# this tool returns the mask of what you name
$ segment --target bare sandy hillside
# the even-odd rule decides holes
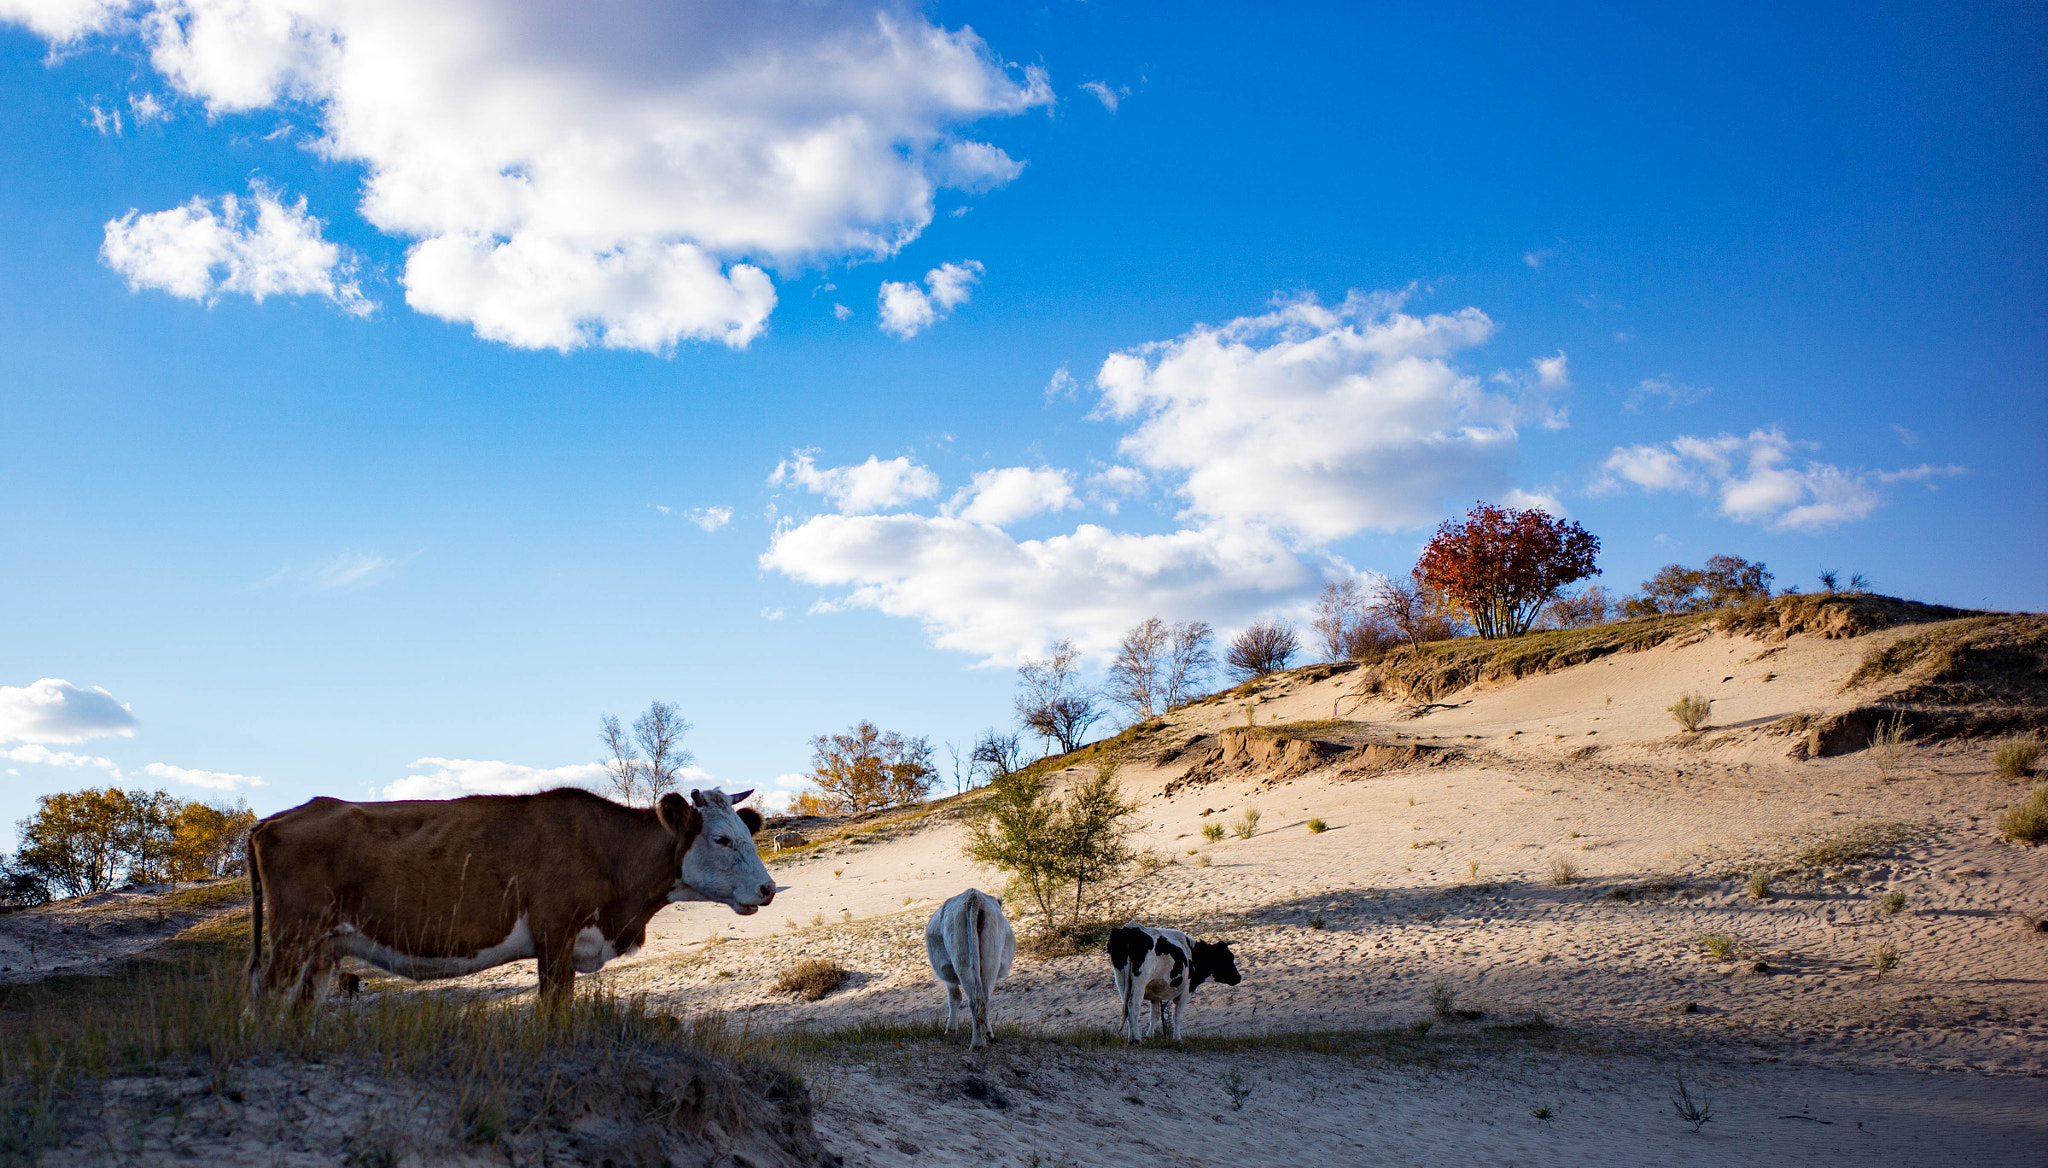
[[[1111,760],[1147,815],[1143,843],[1167,861],[1131,894],[1132,915],[1234,945],[1244,983],[1202,987],[1187,1011],[1187,1048],[1128,1050],[1099,1036],[1119,1015],[1104,955],[1021,956],[994,1000],[1004,1042],[985,1055],[944,1046],[931,1031],[944,1006],[925,959],[922,927],[936,903],[970,885],[999,892],[1003,880],[959,856],[972,794],[910,813],[798,825],[813,841],[769,858],[787,893],[751,919],[700,906],[664,911],[642,953],[607,970],[612,987],[678,1013],[729,1011],[755,1033],[798,1035],[826,1144],[853,1164],[1738,1164],[1767,1154],[1790,1163],[2037,1163],[2048,1128],[2048,850],[2004,841],[1997,820],[2028,785],[1994,773],[1992,736],[2042,725],[2043,618],[1955,615],[1873,601],[1860,608],[1802,602],[1706,622],[1668,619],[1494,646],[1459,642],[1424,659],[1308,667],[1249,684],[1135,728],[1071,761],[1080,768]],[[812,956],[836,959],[852,972],[844,986],[814,1003],[772,989],[780,972]],[[1696,1136],[1670,1100],[1676,1074],[1712,1097],[1714,1116]],[[1707,728],[1685,734],[1666,710],[1687,691],[1713,699]],[[1867,748],[1871,725],[1896,715],[1909,733],[1889,765]],[[532,989],[527,962],[466,980],[504,992]],[[1256,807],[1256,827],[1209,841],[1205,825],[1237,826]]]

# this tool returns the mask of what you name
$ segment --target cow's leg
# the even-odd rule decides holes
[[[567,935],[558,937],[551,932],[537,936],[535,949],[539,982],[539,997],[541,1007],[551,1012],[560,1012],[572,1002],[575,976],[573,949],[574,934],[564,931]]]
[[[1174,1042],[1179,1043],[1182,1039],[1181,1021],[1185,995],[1175,996],[1172,1004],[1171,1017],[1171,1035]],[[1162,1015],[1166,1005],[1162,1003]]]
[[[957,1026],[957,1022],[963,1001],[962,992],[958,984],[944,982],[947,995],[947,1014],[945,1026],[945,1036],[950,1041],[953,1037]]]
[[[1125,1025],[1127,1041],[1133,1044],[1143,1041],[1140,1031],[1141,1020],[1146,1011],[1144,983],[1141,970],[1139,976],[1132,977],[1130,990],[1125,1000]]]

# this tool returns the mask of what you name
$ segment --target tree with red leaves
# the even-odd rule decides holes
[[[1539,509],[1517,510],[1479,502],[1461,522],[1444,522],[1417,564],[1419,574],[1435,589],[1465,611],[1479,636],[1489,638],[1525,633],[1542,609],[1565,586],[1600,572],[1594,564],[1600,541],[1574,521],[1553,518]]]

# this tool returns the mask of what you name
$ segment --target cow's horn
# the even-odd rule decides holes
[[[728,795],[729,803],[736,805],[748,798],[753,793],[753,789],[746,790]]]

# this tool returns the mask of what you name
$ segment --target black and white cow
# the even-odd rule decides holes
[[[1015,956],[1015,936],[998,898],[976,889],[968,889],[945,902],[930,918],[927,929],[927,947],[932,970],[947,992],[946,1034],[950,1039],[963,1006],[968,1017],[970,1049],[982,1045],[983,1039],[993,1040],[991,992],[996,983],[1008,977]]]
[[[1124,1031],[1128,1042],[1137,1043],[1150,1036],[1154,1017],[1164,1027],[1171,1004],[1171,1038],[1181,1040],[1181,1012],[1186,999],[1206,979],[1233,986],[1242,981],[1228,944],[1195,941],[1179,930],[1141,926],[1132,921],[1111,931],[1107,946],[1123,1008]],[[1147,1016],[1145,1002],[1154,1003],[1153,1016]],[[1142,1017],[1145,1023],[1143,1035],[1138,1028]]]

